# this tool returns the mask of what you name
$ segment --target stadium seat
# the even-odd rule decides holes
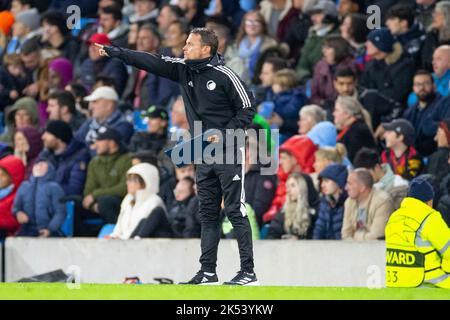
[[[67,201],[66,204],[66,218],[61,227],[61,232],[67,237],[72,237],[74,232],[74,220],[75,202],[73,201]]]
[[[268,232],[269,228],[269,224],[265,224],[261,227],[260,234],[260,239],[266,239],[267,237]]]
[[[115,224],[105,224],[100,231],[98,235],[98,238],[104,238],[108,235],[110,235],[113,231],[115,227]]]

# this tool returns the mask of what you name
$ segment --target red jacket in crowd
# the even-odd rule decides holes
[[[314,144],[310,138],[305,135],[296,135],[287,140],[284,144],[280,146],[279,152],[287,152],[295,157],[300,168],[301,172],[309,174],[314,172],[313,166],[315,159],[315,153],[319,148]],[[279,211],[280,211],[284,204],[286,195],[286,182],[292,172],[286,173],[280,166],[278,170],[278,184],[276,192],[270,208],[263,216],[263,221],[266,223],[272,220]]]
[[[13,203],[15,199],[17,190],[24,179],[25,171],[25,167],[22,161],[18,158],[14,156],[10,155],[0,160],[0,168],[4,169],[8,173],[11,178],[14,189],[9,195],[2,199],[0,199],[0,230],[5,231],[8,236],[13,234],[19,229],[19,224],[16,219],[12,212]]]

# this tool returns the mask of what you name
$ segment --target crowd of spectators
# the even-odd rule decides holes
[[[198,238],[201,232],[194,165],[177,168],[164,152],[186,133],[188,125],[178,84],[154,74],[125,65],[119,60],[101,56],[95,44],[118,46],[174,58],[183,58],[183,48],[192,27],[207,27],[215,32],[219,41],[218,51],[227,66],[252,88],[258,112],[251,127],[264,130],[266,135],[247,142],[247,157],[255,144],[264,147],[278,164],[276,174],[264,174],[264,163],[245,164],[245,207],[251,223],[254,239],[352,239],[358,241],[382,239],[388,218],[400,206],[412,178],[422,175],[435,187],[434,206],[450,225],[450,1],[425,0],[379,1],[351,0],[94,0],[67,1],[0,0],[0,236],[63,237],[69,209],[73,211],[74,236],[96,236],[105,224],[115,225],[107,238],[120,239],[157,237]],[[81,17],[78,28],[69,29],[67,7],[73,4],[81,6]],[[371,27],[366,10],[370,4],[381,8],[381,26]],[[233,231],[223,206],[222,237],[233,238]]]

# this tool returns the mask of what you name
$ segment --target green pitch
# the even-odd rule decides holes
[[[255,287],[204,286],[158,285],[105,285],[81,284],[79,289],[69,289],[66,284],[44,283],[2,283],[0,287],[0,299],[135,299],[182,300],[204,300],[208,299],[229,300],[247,299],[252,300],[294,300],[303,299],[312,300],[319,299],[323,300],[336,299],[450,299],[450,290],[429,288],[413,289],[385,289],[318,287],[271,287],[267,286]]]

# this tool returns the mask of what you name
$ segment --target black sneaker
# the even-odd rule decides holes
[[[193,285],[215,285],[219,284],[217,274],[212,275],[208,275],[203,272],[204,271],[199,271],[190,281],[186,282],[181,282],[178,284]]]
[[[235,277],[230,281],[224,283],[224,285],[233,285],[252,286],[259,286],[259,283],[256,277],[256,273],[248,273],[243,271],[239,271]]]

